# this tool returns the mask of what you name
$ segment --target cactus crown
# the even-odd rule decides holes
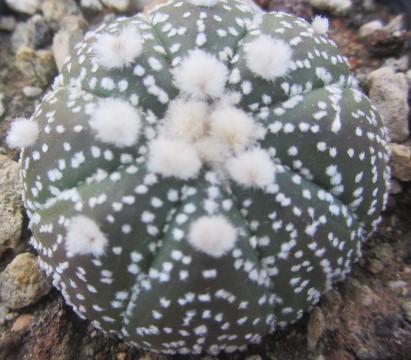
[[[360,253],[361,242],[375,227],[385,201],[388,175],[385,135],[380,118],[368,99],[357,90],[346,59],[339,54],[334,43],[327,38],[328,21],[317,17],[312,24],[278,11],[262,15],[239,0],[172,0],[143,15],[121,18],[85,35],[31,119],[15,121],[8,140],[11,145],[24,147],[21,160],[26,204],[31,221],[34,247],[39,251],[42,266],[52,275],[55,284],[80,316],[91,319],[94,325],[137,346],[167,353],[231,352],[258,341],[266,334],[301,317],[336,280],[343,279]]]

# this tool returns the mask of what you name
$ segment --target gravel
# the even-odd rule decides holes
[[[51,291],[51,283],[50,281],[39,267],[36,260],[36,256],[30,253],[24,253],[16,256],[13,260],[0,275],[0,295],[3,302],[11,309],[19,309],[34,304]]]
[[[0,154],[0,230],[0,257],[8,250],[12,250],[19,253],[24,245],[21,241],[23,226],[23,206],[20,194],[22,190],[19,179],[18,166],[16,162],[11,160],[6,156]]]
[[[409,134],[408,116],[409,112],[408,99],[409,86],[406,77],[403,73],[395,73],[392,68],[386,67],[382,67],[370,73],[368,77],[370,84],[369,96],[381,115],[387,128],[389,136],[392,142],[400,142],[404,141],[408,138]]]

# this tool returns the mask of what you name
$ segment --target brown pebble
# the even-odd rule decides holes
[[[116,357],[117,359],[118,360],[125,360],[127,355],[125,352],[122,352],[118,353]]]
[[[34,316],[30,314],[22,314],[15,320],[12,326],[11,331],[15,332],[20,331],[25,331],[29,328],[30,328],[34,321]]]
[[[365,46],[370,53],[377,56],[385,56],[385,57],[397,55],[401,52],[404,47],[406,38],[405,33],[399,32],[398,31],[394,32],[384,29],[376,30],[364,39]]]
[[[323,333],[325,328],[325,320],[324,315],[320,307],[315,307],[310,316],[309,322],[307,328],[307,349],[310,351],[314,351],[317,345],[318,340],[319,340]]]
[[[380,261],[376,259],[371,259],[368,264],[367,269],[373,274],[377,274],[381,272],[384,268],[384,264]]]

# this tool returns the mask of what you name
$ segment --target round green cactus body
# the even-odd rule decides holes
[[[139,347],[166,353],[230,352],[261,341],[263,336],[300,318],[334,282],[344,278],[359,255],[362,242],[376,226],[386,199],[388,175],[385,133],[379,116],[366,97],[357,89],[346,59],[339,54],[334,43],[325,36],[326,26],[319,18],[313,24],[284,13],[260,13],[240,0],[172,0],[143,15],[118,19],[87,34],[67,61],[59,77],[30,120],[17,120],[9,136],[9,144],[23,146],[21,161],[25,203],[29,212],[34,247],[38,250],[42,264],[73,309],[101,329]]]

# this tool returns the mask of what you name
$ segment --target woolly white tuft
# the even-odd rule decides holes
[[[92,113],[90,119],[89,123],[99,141],[113,144],[119,147],[122,147],[134,145],[137,141],[140,134],[141,124],[141,120],[139,112],[130,104],[127,101],[119,99],[108,98],[100,101]]]
[[[168,137],[183,139],[189,141],[193,141],[203,136],[205,131],[205,126],[208,114],[208,106],[205,102],[199,101],[185,101],[181,99],[171,101],[166,116],[165,130]]]
[[[182,61],[179,67],[174,72],[174,85],[183,92],[196,98],[203,99],[211,97],[212,98],[220,98],[224,93],[225,85],[227,81],[229,72],[226,66],[214,56],[202,50],[197,49],[190,52]]]
[[[246,53],[246,62],[249,69],[255,74],[267,80],[273,80],[279,77],[281,77],[287,74],[289,70],[292,56],[292,49],[286,42],[280,39],[275,39],[267,35],[262,34],[246,45],[245,49]]]
[[[190,3],[196,6],[203,6],[208,7],[215,6],[218,2],[220,0],[189,0]]]
[[[108,244],[108,240],[94,220],[82,215],[78,215],[70,219],[69,223],[67,227],[67,232],[65,240],[65,246],[68,258],[77,255],[91,255],[98,257],[103,255]]]
[[[25,118],[17,118],[12,124],[6,140],[9,147],[14,148],[21,148],[28,147],[33,145],[39,134],[39,128],[37,123]]]
[[[270,158],[267,152],[261,149],[253,149],[243,153],[236,157],[229,160],[227,166],[228,171],[233,180],[246,187],[263,187],[272,184],[275,179],[275,167]]]
[[[235,152],[242,151],[253,139],[256,132],[256,127],[253,120],[249,115],[239,108],[228,106],[222,106],[213,112],[210,117],[210,135],[220,140],[225,143]]]
[[[195,177],[198,173],[202,165],[197,152],[194,146],[181,140],[174,140],[161,137],[152,141],[149,146],[149,153],[148,166],[149,170],[155,173],[158,173],[166,177],[174,177],[185,180]]]
[[[217,215],[215,216],[203,216],[192,223],[189,232],[187,240],[195,249],[216,258],[220,258],[234,248],[237,238],[237,231],[231,223],[222,215]]]
[[[129,26],[122,29],[118,35],[115,35],[106,33],[98,36],[97,40],[93,45],[93,50],[97,64],[98,64],[109,69],[114,68],[120,68],[130,66],[135,59],[142,53],[143,47],[143,39],[135,28]]]
[[[222,165],[229,157],[231,153],[229,146],[225,143],[214,137],[207,136],[202,138],[195,143],[196,148],[200,158],[203,163],[211,167]]]
[[[329,20],[325,17],[318,15],[313,18],[312,25],[313,29],[319,34],[326,34],[329,30]]]

